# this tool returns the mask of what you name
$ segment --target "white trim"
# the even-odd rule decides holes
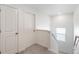
[[[35,43],[42,46],[48,48],[48,46],[43,44],[37,43]]]
[[[36,43],[32,43],[32,44],[24,48],[20,49],[18,49],[17,53],[19,53],[26,50],[28,48],[35,44]]]
[[[47,50],[55,53],[57,54],[60,53],[52,49],[49,49]]]

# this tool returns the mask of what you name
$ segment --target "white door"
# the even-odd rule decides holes
[[[33,44],[33,36],[34,22],[34,15],[29,13],[25,13],[25,12],[19,10],[19,51],[21,51]]]
[[[17,34],[16,36],[17,30],[17,10],[13,8],[9,7],[6,7],[2,6],[1,11],[1,53],[16,53],[17,51]]]

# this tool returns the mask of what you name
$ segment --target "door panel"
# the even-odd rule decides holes
[[[33,44],[33,36],[34,22],[34,16],[32,14],[26,13],[22,11],[19,11],[19,51],[21,51]]]
[[[16,53],[17,49],[17,34],[16,36],[17,28],[17,10],[13,8],[9,7],[5,7],[3,6],[1,10],[1,31],[2,29],[1,37],[2,43],[1,43],[3,47],[2,48],[2,53]]]
[[[10,50],[14,49],[13,50],[17,49],[17,45],[16,44],[17,42],[15,33],[5,33],[6,42],[5,40],[6,46],[6,51]],[[8,40],[9,40],[9,41],[8,42]],[[15,43],[15,44],[14,45],[14,43]],[[10,44],[11,44],[11,45],[10,46]]]

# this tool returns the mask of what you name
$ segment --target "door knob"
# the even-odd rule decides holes
[[[32,31],[35,32],[35,30]]]
[[[19,33],[16,33],[17,36]]]

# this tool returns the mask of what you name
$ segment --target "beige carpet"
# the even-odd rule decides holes
[[[36,44],[35,44],[31,46],[24,51],[23,51],[19,54],[55,54],[52,52],[48,51],[48,49],[40,45]]]

